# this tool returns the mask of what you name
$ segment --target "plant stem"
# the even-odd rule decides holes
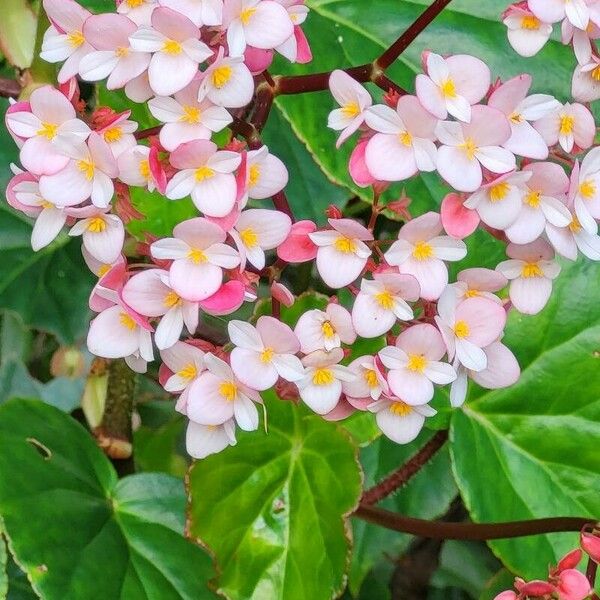
[[[145,139],[152,136],[159,134],[162,128],[162,124],[158,126],[156,126],[138,131],[134,132],[134,136],[136,140]]]
[[[591,588],[594,590],[595,586],[598,564],[590,557],[588,560],[586,571],[586,576]]]
[[[376,485],[364,492],[361,501],[361,506],[373,505],[380,501],[408,482],[415,474],[419,472],[442,447],[448,438],[448,430],[440,430],[412,457],[395,471]]]

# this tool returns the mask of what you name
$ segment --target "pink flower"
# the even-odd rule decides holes
[[[438,149],[437,169],[441,176],[456,190],[472,193],[482,185],[482,166],[494,173],[503,174],[515,169],[516,163],[514,155],[501,146],[511,137],[510,125],[507,118],[499,110],[484,106],[474,106],[471,112],[471,120],[469,124],[447,121],[439,122],[435,132],[442,145]]]
[[[480,217],[478,213],[465,205],[466,203],[463,195],[456,193],[448,193],[442,200],[440,211],[441,221],[444,229],[453,237],[460,239],[464,239],[473,233],[480,223]]]
[[[427,403],[433,398],[434,392],[433,383],[444,385],[450,383],[456,379],[456,373],[452,366],[439,360],[446,354],[446,347],[440,333],[432,324],[419,324],[407,328],[398,336],[395,346],[388,346],[379,351],[378,356],[385,367],[389,369],[387,376],[387,382],[392,393],[410,405],[422,405]]]
[[[240,253],[242,261],[241,268],[245,268],[245,260],[261,271],[265,266],[265,251],[275,248],[286,239],[291,229],[291,219],[285,214],[276,210],[260,209],[250,209],[242,211],[234,227],[229,233],[233,238]]]
[[[566,103],[548,115],[536,121],[534,127],[541,135],[548,146],[553,146],[559,143],[563,150],[568,153],[572,152],[575,145],[579,148],[586,149],[592,146],[596,130],[594,119],[590,111],[581,104],[575,103],[571,104]]]
[[[576,215],[573,215],[571,223],[566,227],[556,227],[550,224],[546,225],[546,233],[548,240],[551,244],[556,252],[567,259],[573,260],[577,259],[578,251],[587,258],[594,261],[600,261],[600,237],[597,233],[591,234],[583,228]]]
[[[293,24],[293,33],[282,44],[278,45],[275,49],[292,63],[297,62],[304,65],[312,60],[312,54],[306,38],[300,26],[306,19],[308,15],[309,8],[304,5],[304,0],[276,0],[286,9]]]
[[[571,174],[569,194],[569,200],[573,207],[578,220],[582,228],[591,235],[596,234],[598,229],[596,219],[600,218],[600,148],[594,148],[585,156],[580,167],[577,162]]]
[[[600,75],[600,60],[597,56],[592,56],[589,63],[582,65],[578,65],[573,73],[571,93],[574,99],[580,102],[585,103],[592,102],[600,98],[600,81],[598,78]]]
[[[94,206],[102,209],[108,207],[114,193],[114,185],[112,180],[118,176],[118,170],[117,163],[108,145],[99,134],[92,132],[89,137],[87,144],[81,144],[69,149],[70,161],[62,170],[52,175],[43,175],[40,179],[40,190],[44,197],[57,206],[75,206],[90,197]]]
[[[561,268],[554,260],[554,250],[544,239],[539,239],[534,242],[523,245],[509,244],[506,251],[511,260],[504,261],[496,267],[510,282],[509,294],[514,307],[523,314],[536,314],[542,310],[548,301],[552,288],[552,280],[559,275]]]
[[[300,316],[294,331],[300,342],[302,352],[307,354],[317,350],[329,351],[340,346],[341,343],[350,344],[354,343],[356,335],[350,314],[346,309],[338,304],[330,303],[324,311],[314,309],[307,311]]]
[[[315,412],[322,415],[329,413],[339,402],[342,392],[342,383],[352,381],[356,375],[346,367],[338,364],[343,357],[343,349],[335,348],[329,352],[317,350],[309,354],[301,360],[306,369],[303,378],[296,382],[299,390],[301,399]]]
[[[228,329],[230,340],[236,346],[231,353],[231,366],[238,379],[253,389],[261,391],[273,387],[280,376],[287,381],[294,382],[300,380],[304,375],[304,368],[300,360],[294,355],[300,351],[300,344],[296,336],[289,326],[270,316],[260,316],[255,327],[246,322],[234,320],[229,322]]]
[[[231,419],[220,425],[203,425],[190,420],[186,430],[186,450],[191,457],[197,459],[201,459],[213,454],[220,452],[230,446],[236,445],[235,430],[235,421]]]
[[[507,591],[502,592],[494,597],[494,600],[518,600],[517,593],[511,590],[507,590]]]
[[[44,35],[40,57],[47,62],[55,63],[65,61],[58,74],[58,83],[64,83],[77,75],[81,59],[94,48],[86,40],[83,33],[83,25],[87,18],[92,14],[73,0],[43,0],[43,7],[52,24]]]
[[[597,563],[600,563],[600,536],[596,533],[595,533],[593,528],[590,530],[584,528],[580,535],[580,544],[582,549],[588,554],[591,559]]]
[[[173,151],[180,145],[187,142],[200,139],[210,139],[212,132],[217,132],[228,126],[232,121],[232,117],[226,109],[220,106],[215,106],[208,98],[198,102],[198,93],[201,79],[197,78],[182,90],[174,94],[174,97],[155,97],[148,102],[148,107],[153,116],[165,124],[161,129],[159,136],[162,146],[169,151]]]
[[[349,172],[356,185],[363,188],[371,186],[378,183],[375,177],[370,172],[366,164],[366,148],[370,138],[365,136],[359,140],[351,154],[348,167]]]
[[[131,20],[138,25],[150,25],[152,12],[158,5],[158,0],[117,0],[117,13],[125,15]]]
[[[204,355],[206,369],[189,387],[187,403],[187,415],[193,421],[202,425],[221,425],[233,418],[241,429],[248,431],[257,430],[259,420],[255,403],[262,403],[259,393],[242,384],[237,378],[229,365],[209,352]]]
[[[446,119],[449,114],[461,121],[468,123],[471,119],[471,106],[477,104],[487,92],[490,85],[490,69],[480,60],[470,55],[459,55],[451,56],[446,59],[432,52],[428,52],[424,58],[427,74],[418,74],[416,80],[416,94],[424,108],[438,119]]]
[[[90,133],[89,127],[82,121],[76,118],[76,112],[69,100],[60,92],[50,86],[44,86],[33,91],[28,104],[22,104],[29,110],[9,110],[6,115],[6,125],[10,132],[20,140],[25,140],[20,151],[20,161],[26,169],[37,175],[52,175],[64,168],[69,161],[69,157],[65,154],[65,150],[85,141]]]
[[[379,336],[390,330],[398,319],[406,322],[414,318],[413,312],[407,301],[414,302],[420,298],[420,287],[414,276],[395,273],[374,273],[373,280],[362,279],[359,293],[356,297],[352,310],[352,321],[357,334],[365,338],[371,338]]]
[[[532,163],[523,169],[523,173],[530,172],[532,176],[521,186],[522,194],[522,207],[516,219],[505,231],[509,240],[515,243],[524,244],[532,242],[542,234],[547,223],[560,227],[566,227],[571,222],[571,214],[565,204],[565,196],[569,185],[569,181],[562,166],[549,162]]]
[[[115,118],[100,128],[95,131],[102,136],[104,140],[109,146],[113,155],[117,159],[126,150],[134,147],[137,143],[133,134],[138,128],[138,123],[128,119],[132,111],[125,111],[120,114],[115,114]]]
[[[559,574],[555,589],[558,593],[559,600],[583,600],[589,597],[592,590],[590,586],[589,582],[584,574],[575,569],[566,569]]]
[[[518,5],[513,5],[509,7],[504,16],[503,23],[508,27],[508,39],[513,49],[520,55],[524,57],[530,57],[535,55],[541,50],[548,40],[552,32],[552,25],[544,22],[539,19],[529,10],[520,4]]]
[[[351,405],[357,408],[363,404],[366,404],[362,410],[366,410],[366,405],[378,400],[383,392],[382,383],[376,369],[373,356],[362,356],[349,363],[348,368],[355,376],[354,380],[342,382],[343,393],[348,397]]]
[[[494,90],[488,101],[488,105],[503,112],[509,121],[511,129],[511,137],[502,145],[508,150],[518,155],[531,158],[545,160],[548,155],[548,147],[541,135],[529,122],[536,121],[550,114],[560,107],[560,103],[552,96],[544,94],[534,94],[527,97],[532,81],[531,75],[523,74],[509,80]]]
[[[223,12],[223,23],[227,31],[227,40],[230,56],[242,56],[247,45],[260,49],[272,49],[284,43],[293,33],[293,23],[284,7],[272,0],[225,0]]]
[[[172,166],[180,170],[169,182],[166,189],[166,196],[170,199],[179,199],[191,195],[195,205],[207,216],[216,217],[222,217],[230,213],[235,204],[237,195],[237,186],[233,172],[240,165],[241,157],[239,153],[228,151],[219,151],[216,144],[208,140],[196,140],[180,145],[170,156],[170,161]]]
[[[562,20],[566,18],[576,27],[583,30],[587,28],[589,21],[589,11],[586,0],[528,0],[528,6],[532,13],[542,21],[549,23],[554,23]]]
[[[401,229],[398,236],[398,241],[394,242],[385,254],[385,258],[389,265],[397,266],[400,272],[414,276],[419,283],[421,297],[427,300],[436,300],[442,292],[448,281],[448,272],[444,261],[457,261],[465,257],[467,250],[464,242],[445,236],[438,235],[443,231],[439,213],[429,212],[406,223]]]
[[[96,211],[95,213],[77,222],[69,231],[69,236],[77,236],[82,235],[84,246],[93,257],[105,264],[113,264],[119,257],[123,247],[125,233],[123,223],[120,218],[116,215],[100,211]]]
[[[364,268],[371,253],[371,249],[363,242],[373,240],[373,234],[363,226],[351,219],[328,219],[328,223],[333,229],[309,233],[309,237],[318,248],[316,262],[317,269],[324,282],[331,288],[339,288],[347,286],[357,278]]]
[[[378,105],[368,108],[365,113],[365,119],[368,126],[377,132],[368,142],[365,153],[366,164],[369,171],[376,179],[383,181],[400,181],[413,176],[419,171],[434,171],[436,167],[437,150],[434,143],[435,137],[434,131],[438,120],[425,110],[416,97],[407,95],[400,98],[395,111],[388,106]]]
[[[213,55],[213,51],[199,39],[200,33],[197,27],[185,16],[168,8],[159,7],[154,10],[151,17],[152,27],[141,27],[129,37],[131,48],[137,52],[152,53],[148,69],[149,84],[157,96],[168,96],[181,90],[189,84],[197,74],[199,64]]]
[[[366,110],[373,103],[370,94],[364,87],[343,71],[334,69],[329,79],[329,88],[340,108],[333,110],[328,117],[328,127],[342,132],[337,140],[336,147],[340,146],[345,141],[360,127],[365,120]]]
[[[458,299],[464,299],[472,297],[484,297],[500,304],[503,302],[494,294],[506,286],[508,282],[506,278],[499,272],[491,269],[483,268],[469,268],[458,273],[457,278],[457,282],[451,285],[458,291]]]
[[[250,150],[247,155],[247,197],[253,199],[262,199],[269,198],[281,190],[287,185],[289,176],[287,169],[281,160],[269,152],[267,146],[263,146],[256,150]]]
[[[145,187],[151,192],[157,189],[163,194],[166,189],[166,176],[162,167],[158,159],[158,151],[154,148],[150,148],[146,146],[138,145],[123,152],[118,158],[119,179],[130,186]]]
[[[238,253],[232,248],[224,243],[226,236],[225,232],[216,225],[201,217],[184,221],[173,229],[174,238],[166,238],[158,240],[151,245],[151,254],[156,260],[174,260],[169,270],[169,283],[175,292],[183,298],[192,302],[204,300],[210,297],[221,287],[223,276],[222,268],[231,269],[237,266],[240,261]]]
[[[498,339],[504,327],[506,320],[506,313],[503,307],[495,302],[483,297],[474,297],[459,301],[456,294],[456,290],[448,286],[438,301],[438,314],[435,318],[435,322],[440,330],[448,351],[448,358],[452,361],[456,357],[457,361],[469,370],[476,371],[481,371],[487,367],[487,358],[483,349]]]
[[[306,220],[302,220],[293,224],[287,239],[280,244],[277,248],[277,254],[280,259],[290,263],[299,263],[311,261],[317,256],[318,248],[312,241],[308,235],[316,231],[317,227],[312,221]]]
[[[218,26],[222,24],[223,14],[223,0],[159,0],[159,4],[181,13],[191,20],[197,26]]]
[[[271,285],[270,292],[271,290],[271,297],[275,300],[279,301],[283,306],[290,307],[295,303],[295,297],[293,293],[284,285],[277,281],[274,281]]]
[[[406,444],[414,440],[423,428],[425,422],[425,418],[436,414],[435,410],[427,404],[416,406],[412,406],[397,398],[390,398],[383,396],[380,400],[370,405],[369,410],[375,413],[377,425],[386,436],[393,441],[400,444]]]
[[[151,56],[147,53],[134,50],[130,45],[129,37],[137,31],[137,25],[126,16],[108,13],[100,15],[93,15],[86,20],[83,30],[85,39],[96,48],[83,57],[79,65],[79,73],[85,81],[99,81],[108,77],[106,85],[108,90],[112,90],[122,88],[130,81],[145,72],[149,65]]]
[[[91,272],[99,278],[101,278],[115,267],[120,266],[124,266],[126,262],[125,257],[121,255],[112,263],[108,264],[98,260],[92,256],[86,248],[82,245],[81,249],[84,260]]]

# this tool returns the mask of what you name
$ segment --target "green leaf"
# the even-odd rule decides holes
[[[513,589],[515,576],[505,568],[501,569],[490,578],[480,596],[479,595],[479,600],[493,600],[497,595],[503,591]]]
[[[597,306],[600,284],[596,265],[582,262],[563,267],[548,305],[538,316],[528,317],[511,312],[504,342],[514,350],[522,369],[520,381],[510,388],[496,391],[473,390],[463,411],[454,411],[451,430],[453,463],[461,493],[473,519],[479,522],[490,522],[560,516],[588,516],[597,518],[600,513],[600,497],[597,492],[600,467],[600,427],[600,378],[599,357],[600,316]],[[577,543],[575,534],[553,534],[490,542],[491,548],[513,572],[526,577],[540,577],[549,565]]]
[[[181,481],[163,474],[138,474],[119,480],[113,467],[81,425],[60,411],[38,401],[12,400],[0,406],[0,510],[10,544],[18,562],[29,577],[35,590],[47,600],[104,598],[130,600],[147,600],[156,598],[196,600],[213,597],[204,585],[212,570],[210,559],[203,551],[183,538],[185,496]],[[44,519],[31,517],[42,514]]]
[[[220,568],[218,590],[232,599],[327,600],[342,593],[349,552],[349,538],[345,518],[356,506],[361,490],[361,476],[355,449],[347,433],[300,406],[277,400],[269,403],[269,434],[241,433],[238,445],[194,464],[189,475],[188,491],[191,499],[188,524],[190,533],[213,552]]]
[[[0,6],[0,49],[11,64],[21,69],[29,67],[33,60],[36,35],[37,19],[27,0],[3,0]]]
[[[0,600],[5,600],[7,595],[8,589],[8,582],[7,565],[8,555],[5,541],[0,528]]]

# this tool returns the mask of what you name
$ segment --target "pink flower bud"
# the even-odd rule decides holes
[[[339,219],[343,217],[343,215],[340,209],[331,203],[327,208],[325,212],[326,216],[329,218],[335,219]]]
[[[519,587],[517,586],[521,594],[524,596],[540,597],[548,594],[552,594],[555,589],[553,585],[545,581],[537,580],[532,581],[524,583]]]
[[[450,193],[443,200],[441,206],[441,218],[444,229],[452,236],[461,239],[465,238],[475,231],[479,223],[479,216],[476,211],[464,207],[463,200],[460,194]]]
[[[295,301],[295,297],[286,286],[278,282],[274,281],[271,287],[271,294],[273,298],[277,300],[282,304],[287,307],[291,307]]]
[[[395,109],[401,96],[396,90],[390,88],[383,96],[383,100],[385,104]]]
[[[563,571],[562,571],[559,577],[556,589],[558,591],[560,600],[584,600],[591,592],[590,584],[584,574],[574,569],[568,569]]]
[[[495,596],[494,600],[516,600],[517,598],[517,594],[513,591],[512,590],[508,590],[508,591],[501,592],[501,593],[496,596]]]
[[[287,238],[277,249],[277,254],[280,259],[290,263],[300,263],[312,260],[316,257],[318,248],[310,239],[309,234],[316,231],[317,227],[312,221],[306,220],[293,223],[290,233]]]
[[[580,544],[584,551],[589,555],[591,559],[597,563],[600,563],[600,539],[599,532],[596,530],[589,531],[584,529],[581,533],[580,538]]]
[[[575,549],[564,556],[559,562],[556,568],[556,573],[560,573],[568,569],[574,569],[578,565],[581,560],[582,556],[582,551],[579,549]]]

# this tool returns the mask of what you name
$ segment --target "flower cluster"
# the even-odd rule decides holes
[[[236,427],[248,431],[258,429],[261,393],[273,387],[281,398],[296,399],[329,420],[343,419],[355,411],[371,411],[384,435],[401,444],[413,440],[433,414],[435,386],[450,385],[450,404],[460,407],[467,394],[468,378],[489,390],[513,385],[520,375],[518,362],[502,340],[509,307],[531,315],[544,308],[560,270],[555,254],[574,260],[579,252],[594,260],[600,259],[600,149],[591,149],[580,162],[570,157],[592,148],[596,126],[590,111],[582,104],[564,104],[544,94],[528,95],[532,79],[526,74],[492,85],[489,68],[475,56],[423,53],[423,72],[415,80],[416,95],[388,92],[384,104],[374,104],[370,92],[343,71],[333,71],[329,88],[340,107],[330,112],[329,127],[341,132],[337,145],[360,133],[348,167],[356,184],[374,189],[373,216],[367,225],[331,210],[325,227],[308,220],[295,222],[289,211],[263,207],[263,200],[280,196],[288,181],[287,167],[265,147],[232,139],[218,145],[212,135],[233,126],[255,94],[253,74],[262,73],[276,51],[294,61],[307,61],[311,55],[300,27],[308,10],[296,0],[122,0],[114,14],[92,15],[71,0],[43,0],[52,25],[44,37],[42,57],[60,63],[59,90],[47,85],[35,90],[27,101],[14,102],[6,113],[6,125],[20,149],[20,164],[6,191],[10,205],[35,219],[31,245],[36,251],[50,243],[67,224],[70,236],[82,236],[84,260],[99,278],[88,301],[94,316],[86,339],[91,353],[110,359],[124,358],[133,370],[144,372],[158,349],[162,362],[158,377],[166,390],[178,396],[177,409],[188,416],[187,448],[198,459],[235,443]],[[431,211],[412,218],[402,203],[404,221],[395,240],[374,239],[381,193],[392,183],[434,170],[454,190],[443,199],[440,213]],[[126,244],[125,222],[138,216],[128,190],[138,187],[157,192],[170,201],[190,197],[201,215],[176,224],[171,238],[148,238],[135,249]],[[286,265],[313,262],[322,281],[334,294],[325,304],[305,311],[293,324],[279,318],[279,305],[292,306],[296,297],[278,280]],[[144,102],[159,124],[155,136],[140,135],[129,111],[118,113],[100,105],[90,115],[80,97],[76,77],[89,81],[106,80],[107,89],[123,88],[131,101]],[[467,256],[466,239],[479,225],[506,243],[507,260],[492,268],[468,268],[450,283],[448,265]],[[202,315],[228,315],[229,344],[217,345],[203,338]],[[246,302],[255,302],[264,292],[267,282],[274,311],[247,322],[233,314]],[[357,338],[376,340],[371,353],[357,350]],[[347,288],[354,299],[342,303],[335,293]]]

